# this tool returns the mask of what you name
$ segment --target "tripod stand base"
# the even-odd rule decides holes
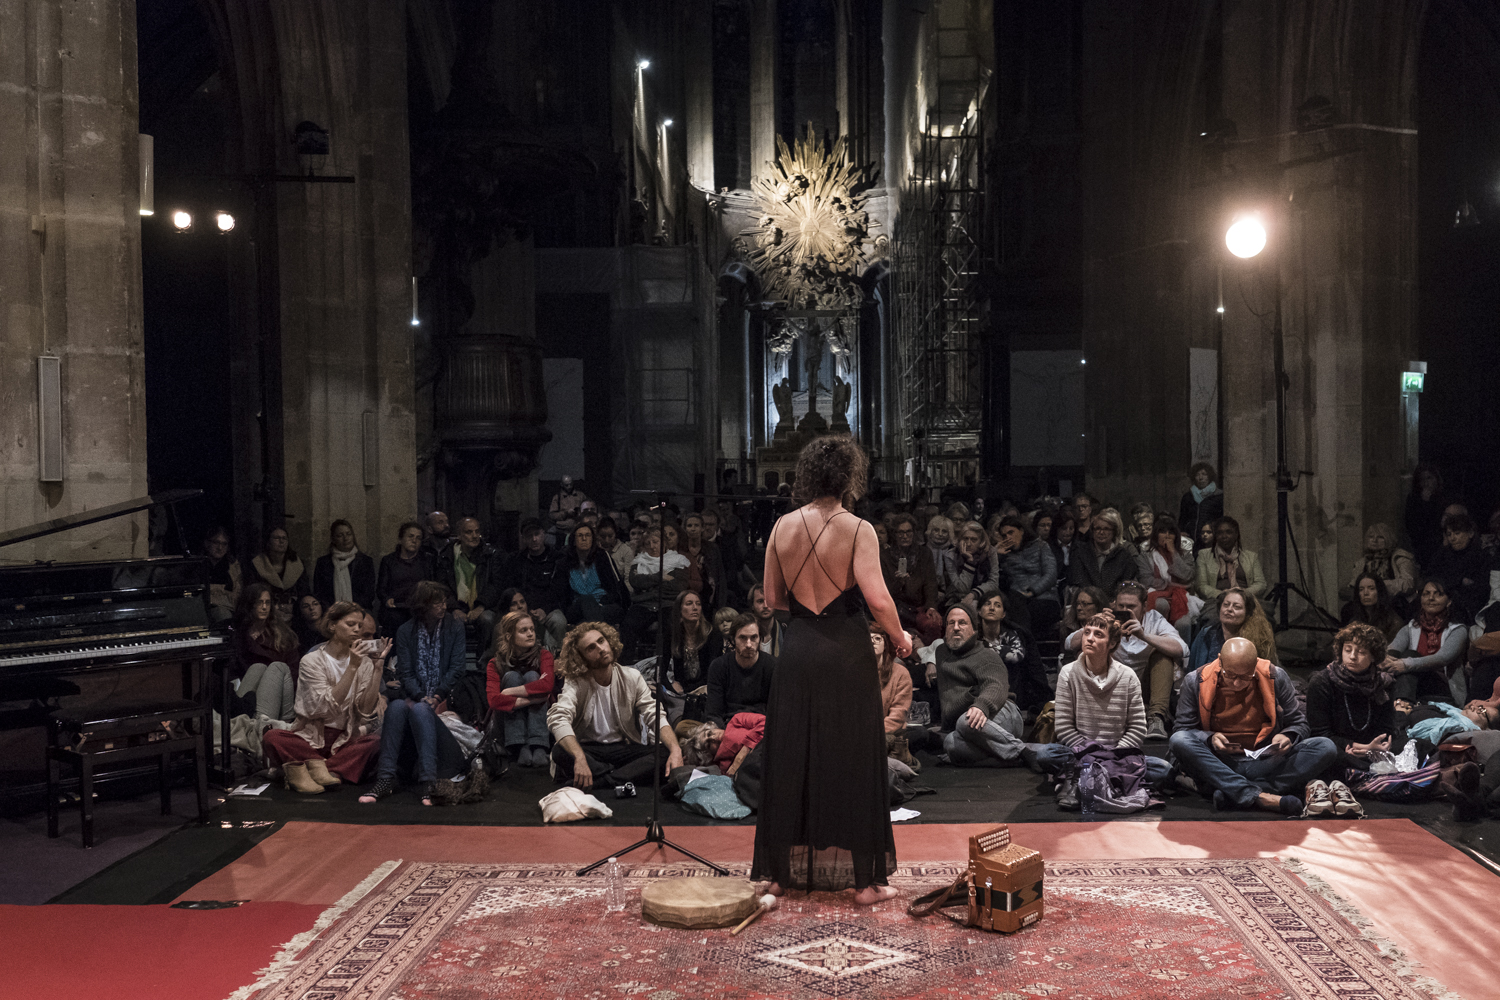
[[[575,876],[584,876],[606,864],[612,858],[618,858],[635,850],[650,845],[655,845],[672,849],[709,868],[717,875],[726,877],[730,874],[726,869],[668,840],[665,835],[663,828],[657,820],[653,819],[648,824],[646,836],[639,841],[591,864],[576,871]]]

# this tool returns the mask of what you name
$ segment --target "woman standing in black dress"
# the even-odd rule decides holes
[[[768,879],[773,895],[788,889],[831,891],[853,888],[857,904],[872,904],[897,894],[886,883],[896,864],[891,824],[880,681],[857,589],[903,658],[912,648],[884,582],[874,528],[846,509],[862,494],[867,478],[867,456],[849,435],[819,437],[802,450],[796,472],[797,494],[808,503],[778,519],[768,542],[764,578],[767,604],[791,613],[768,699],[762,803],[757,825],[752,879]]]

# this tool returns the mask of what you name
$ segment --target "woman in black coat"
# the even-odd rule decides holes
[[[612,558],[595,544],[595,531],[590,525],[582,524],[574,528],[566,549],[559,559],[554,579],[563,590],[563,610],[569,624],[574,625],[587,621],[599,621],[618,626],[624,618],[629,602],[628,593],[614,566]]]
[[[398,628],[412,618],[410,601],[417,584],[435,578],[435,567],[431,555],[421,549],[423,530],[415,521],[407,521],[398,527],[398,541],[395,550],[383,556],[379,565],[376,588],[377,618],[383,634],[394,637]]]
[[[1217,471],[1206,462],[1198,462],[1191,467],[1189,475],[1192,484],[1181,499],[1177,524],[1180,531],[1192,538],[1197,539],[1203,525],[1215,522],[1224,514],[1224,494],[1216,485]]]
[[[1306,714],[1311,736],[1329,738],[1341,753],[1326,775],[1331,779],[1342,778],[1344,769],[1368,771],[1374,751],[1400,752],[1404,744],[1404,730],[1397,724],[1391,675],[1379,669],[1387,654],[1386,639],[1375,626],[1358,621],[1344,627],[1334,638],[1335,661],[1313,675],[1308,682]]]
[[[353,528],[347,520],[339,519],[331,523],[330,530],[330,543],[328,552],[317,559],[313,573],[312,592],[325,608],[338,601],[353,601],[365,609],[373,612],[376,604],[377,571],[373,558],[359,550]]]

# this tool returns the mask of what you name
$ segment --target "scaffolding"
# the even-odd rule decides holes
[[[894,242],[896,362],[900,438],[907,458],[902,478],[914,492],[923,493],[978,480],[981,458],[983,301],[979,290],[984,252],[981,229],[984,136],[982,107],[988,74],[976,59],[946,60],[937,87],[937,99],[916,142],[912,174],[903,194]]]

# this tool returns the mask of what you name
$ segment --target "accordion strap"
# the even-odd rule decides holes
[[[967,906],[968,898],[969,876],[965,874],[954,881],[951,885],[933,890],[913,900],[907,908],[908,915],[914,918],[921,918],[937,913],[961,924],[968,924],[967,913],[960,917],[940,912],[946,907]]]

